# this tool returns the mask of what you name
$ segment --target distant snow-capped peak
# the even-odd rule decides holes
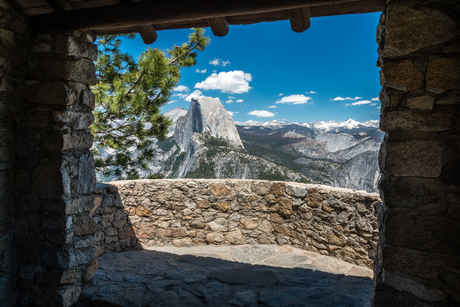
[[[301,125],[301,126],[326,132],[333,131],[339,129],[353,129],[363,127],[379,128],[379,120],[372,120],[361,122],[356,121],[352,119],[348,119],[347,121],[317,121],[302,123],[298,123],[286,121],[279,121],[275,120],[264,122],[255,121],[251,120],[244,122],[235,122],[236,125],[248,127],[253,126],[259,126],[271,128],[281,128],[293,124]]]

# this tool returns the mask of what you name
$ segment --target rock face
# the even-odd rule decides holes
[[[378,230],[375,210],[381,202],[378,195],[369,193],[317,185],[286,182],[276,182],[255,180],[187,179],[166,179],[162,180],[141,180],[112,182],[116,188],[106,195],[102,206],[98,208],[94,216],[98,222],[97,244],[107,251],[129,249],[139,243],[143,246],[193,246],[202,244],[233,245],[256,244],[271,244],[288,245],[336,257],[351,263],[369,267],[373,264]]]
[[[222,138],[228,140],[233,145],[237,147],[243,147],[241,140],[232,118],[219,101],[209,97],[201,97],[198,99],[192,98],[189,110],[185,116],[178,117],[174,135],[174,137],[177,143],[184,151],[188,151],[192,138],[192,134],[195,133],[205,134],[217,138]]]

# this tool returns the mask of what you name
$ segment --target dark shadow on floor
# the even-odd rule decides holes
[[[180,255],[164,252],[144,250],[136,250],[118,253],[108,253],[98,258],[99,269],[93,281],[83,289],[78,307],[98,306],[149,307],[157,306],[161,307],[228,306],[263,306],[278,307],[282,306],[339,307],[354,307],[369,306],[374,281],[368,278],[349,276],[315,270],[307,265],[291,269],[271,266],[249,264],[193,255]]]

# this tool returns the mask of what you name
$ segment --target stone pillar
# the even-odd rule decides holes
[[[57,306],[69,306],[77,302],[81,291],[81,285],[93,277],[97,268],[95,257],[94,238],[97,222],[88,214],[94,206],[95,197],[91,194],[95,187],[95,178],[93,157],[89,149],[92,145],[93,138],[88,128],[93,121],[94,96],[88,86],[96,83],[94,60],[97,56],[97,48],[86,34],[76,31],[35,34],[31,39],[30,52],[28,58],[27,92],[22,107],[17,113],[15,189],[16,218],[14,223],[18,248],[19,270],[20,305]]]
[[[25,19],[17,12],[4,0],[0,0],[0,306],[16,306],[17,300],[17,286],[18,263],[17,251],[14,237],[14,216],[15,212],[14,197],[14,170],[16,155],[15,146],[16,116],[25,98],[24,93],[27,87],[25,80],[27,76],[27,60],[29,35]]]
[[[382,88],[380,93],[381,107],[381,128],[386,134],[380,153],[380,167],[383,177],[380,183],[381,196],[384,203],[379,213],[380,238],[375,267],[375,287],[372,306],[457,306],[460,302],[460,88],[460,2],[456,0],[444,0],[423,2],[391,0],[381,16],[378,33],[380,77]]]

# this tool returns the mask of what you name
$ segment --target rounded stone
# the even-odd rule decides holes
[[[458,36],[460,32],[455,22],[446,14],[432,7],[419,7],[417,8],[413,5],[404,3],[392,2],[387,7],[386,13],[385,30],[386,40],[382,55],[385,57],[394,58],[412,53],[423,48],[446,42]]]
[[[426,89],[432,92],[437,93],[442,93],[450,89],[460,89],[460,59],[456,58],[436,58],[428,64],[428,69],[426,75]]]
[[[424,84],[424,78],[423,74],[414,67],[411,61],[407,60],[402,61],[387,62],[382,68],[380,72],[380,80],[382,87],[388,87],[402,91],[406,92],[418,89],[423,88]]]

